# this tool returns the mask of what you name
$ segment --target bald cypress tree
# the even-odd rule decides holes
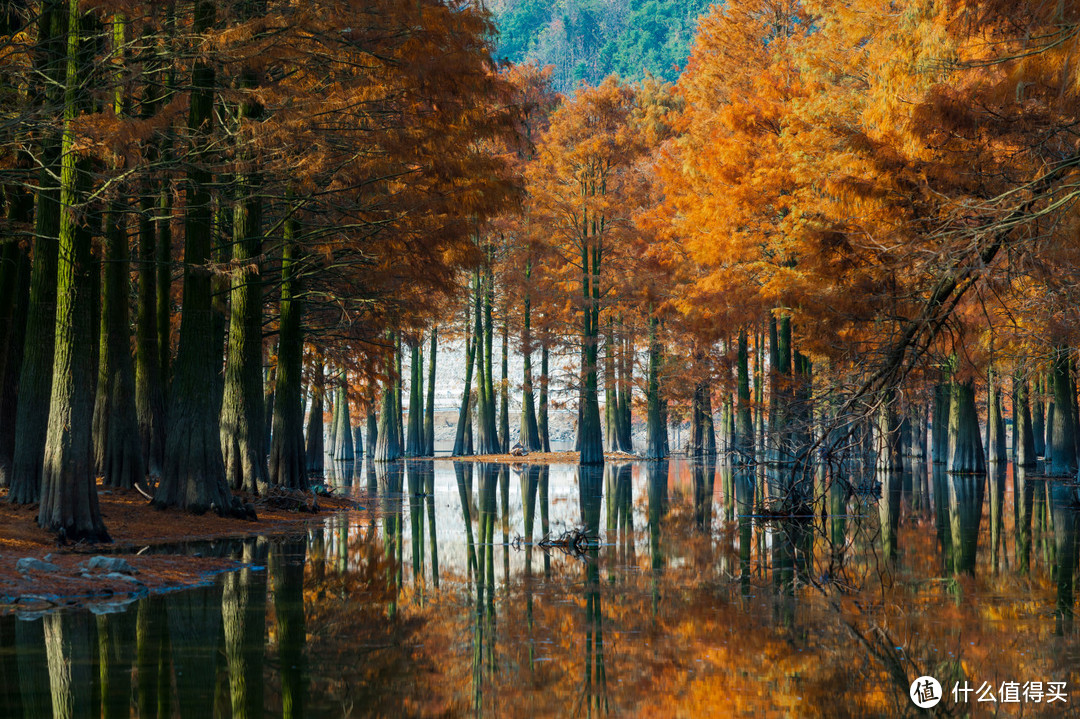
[[[178,350],[169,394],[165,456],[162,477],[153,501],[160,507],[177,507],[198,513],[212,508],[220,513],[239,512],[239,502],[235,504],[226,479],[219,432],[220,405],[217,401],[216,376],[221,360],[220,346],[215,344],[212,299],[212,279],[207,264],[210,260],[213,230],[210,185],[212,178],[205,164],[212,139],[215,70],[204,58],[194,62],[191,78],[191,95],[188,122],[191,162],[185,182],[185,260],[183,302]],[[207,0],[200,0],[194,4],[193,31],[198,34],[207,32],[215,22],[216,4]]]
[[[42,165],[36,199],[33,254],[23,359],[18,382],[18,395],[9,501],[18,504],[36,503],[40,496],[44,451],[48,426],[48,414],[41,409],[50,402],[56,319],[56,288],[60,218],[61,132],[48,127],[43,134],[40,149]],[[40,5],[37,46],[35,52],[35,68],[46,80],[43,100],[47,111],[63,106],[67,66],[67,33],[69,9],[67,0],[44,0]]]
[[[221,420],[221,438],[227,479],[233,488],[255,493],[268,482],[267,443],[265,432],[265,405],[262,382],[262,309],[263,297],[259,259],[262,254],[262,175],[254,170],[237,175],[235,186],[237,197],[233,217],[233,258],[236,268],[231,284],[227,358]],[[261,103],[249,96],[240,105],[240,121],[256,122],[264,115]],[[254,70],[246,68],[240,78],[240,89],[251,91],[257,86]],[[250,17],[259,11],[258,2],[241,4],[242,17]]]
[[[299,249],[294,243],[296,220],[290,219],[285,222],[285,246],[282,258],[282,274],[279,345],[269,475],[271,484],[304,490],[308,489],[304,440],[302,381],[302,351],[303,341],[302,320],[303,306],[299,296],[301,290]]]
[[[92,350],[94,339],[92,316],[93,274],[100,269],[92,262],[90,233],[78,214],[86,197],[89,179],[86,167],[75,153],[73,124],[78,112],[83,69],[80,41],[83,24],[90,25],[93,21],[79,10],[78,0],[69,0],[62,147],[61,152],[59,258],[57,276],[56,342],[38,522],[41,527],[58,532],[69,540],[105,541],[109,539],[98,508],[91,429],[94,403]]]

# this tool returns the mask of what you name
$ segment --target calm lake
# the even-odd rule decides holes
[[[333,464],[328,481],[357,500],[362,510],[315,521],[301,534],[205,544],[198,551],[238,557],[250,566],[202,586],[140,600],[108,615],[76,610],[34,617],[0,617],[0,716],[25,717],[674,716],[1058,716],[1080,714],[1080,643],[1073,617],[1077,560],[1077,488],[1007,468],[982,477],[956,476],[918,465],[899,475],[818,484],[811,516],[777,518],[760,503],[763,475],[675,458],[666,462],[609,463],[602,469],[421,460],[378,466]],[[917,677],[936,678],[940,703],[924,712],[908,696]],[[935,696],[934,686],[922,684],[920,701]]]

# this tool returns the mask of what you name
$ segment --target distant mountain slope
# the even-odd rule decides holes
[[[516,63],[532,60],[555,67],[553,79],[556,89],[567,92],[579,81],[596,84],[612,72],[630,80],[640,79],[647,73],[672,81],[677,77],[688,56],[698,17],[707,11],[714,0],[496,0],[491,5],[500,33],[497,43],[497,55]]]

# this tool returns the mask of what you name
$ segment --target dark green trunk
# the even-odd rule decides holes
[[[98,507],[91,428],[94,404],[92,350],[94,338],[91,310],[93,284],[92,277],[100,268],[91,262],[91,238],[85,226],[77,223],[77,208],[85,201],[89,176],[73,150],[74,138],[73,122],[76,118],[82,72],[79,59],[80,27],[83,17],[76,0],[70,0],[67,45],[67,61],[60,199],[61,207],[55,336],[55,350],[38,522],[41,527],[59,533],[68,540],[109,541]]]
[[[1001,397],[995,381],[995,376],[991,371],[988,392],[987,452],[989,462],[1004,465],[1007,461],[1005,427],[1003,418]]]
[[[632,426],[633,352],[633,342],[631,334],[624,329],[624,333],[619,360],[618,405],[618,419],[619,445],[621,450],[628,453],[633,453]]]
[[[183,303],[178,350],[168,402],[165,460],[161,482],[155,495],[155,504],[160,507],[176,507],[197,513],[212,509],[221,514],[242,512],[230,493],[222,457],[219,424],[221,406],[216,388],[220,386],[221,344],[216,340],[212,290],[213,280],[206,266],[210,259],[213,234],[210,187],[211,175],[198,162],[211,145],[215,76],[214,69],[200,59],[194,62],[188,128],[191,138],[194,165],[189,169],[185,184],[185,261]],[[215,3],[199,0],[194,9],[194,33],[210,30],[215,18]]]
[[[0,362],[0,487],[10,487],[15,448],[19,380],[25,346],[31,266],[29,255],[17,242],[11,241],[6,244],[1,258],[3,283],[0,305],[4,310],[5,318],[0,339],[3,344],[2,355]],[[32,213],[33,208],[31,199],[28,210]],[[22,221],[27,223],[31,217],[27,216]]]
[[[604,343],[605,354],[604,365],[604,389],[605,401],[604,424],[604,443],[606,451],[614,452],[619,450],[619,446],[617,384],[615,366],[613,332],[614,328],[613,320],[609,318],[607,331]]]
[[[738,343],[737,366],[737,406],[734,445],[737,461],[741,464],[749,464],[753,462],[755,444],[750,392],[747,335],[745,328],[739,330]]]
[[[128,244],[123,222],[125,218],[120,201],[111,206],[106,222],[106,238],[103,299],[97,393],[94,416],[95,464],[107,486],[130,488],[144,479],[146,473],[135,401],[135,383],[130,350],[131,344],[129,314],[129,269]]]
[[[951,390],[950,385],[942,383],[934,386],[934,399],[932,433],[932,461],[936,464],[947,464],[949,460],[949,419],[951,408]]]
[[[12,473],[8,500],[18,505],[38,502],[41,491],[43,460],[49,421],[48,413],[41,410],[50,403],[57,305],[58,240],[61,220],[60,189],[62,132],[51,128],[43,133],[41,149],[42,167],[36,201],[32,265],[23,359],[19,380]],[[46,76],[45,102],[50,107],[61,107],[64,103],[65,82],[67,75],[67,38],[69,3],[63,0],[47,0],[41,4],[38,47],[35,56],[35,67]]]
[[[355,459],[348,396],[347,379],[343,373],[342,383],[338,386],[335,406],[337,419],[336,436],[336,449],[335,460],[340,461],[351,462]]]
[[[501,379],[499,389],[499,448],[501,453],[508,453],[510,448],[509,405],[508,350],[508,326],[504,319],[502,329]]]
[[[405,452],[406,457],[415,457],[424,455],[423,392],[422,352],[420,342],[410,342],[410,404]]]
[[[1059,347],[1053,351],[1051,368],[1054,407],[1051,445],[1048,452],[1051,456],[1046,470],[1048,475],[1072,477],[1077,471],[1076,452],[1074,438],[1074,430],[1070,395],[1075,395],[1070,369],[1070,362],[1067,349]]]
[[[545,341],[541,348],[541,370],[537,430],[541,445],[541,451],[547,453],[551,452],[548,414],[549,410],[548,393],[550,377],[549,372],[549,348]]]
[[[266,423],[262,378],[262,312],[263,298],[260,263],[262,252],[262,222],[261,177],[256,173],[237,178],[237,199],[233,219],[233,255],[235,270],[231,281],[228,343],[221,416],[221,441],[227,480],[232,488],[256,494],[268,483]],[[242,116],[258,117],[262,114],[254,103],[243,103]],[[245,81],[246,86],[254,81]]]
[[[373,404],[374,400],[372,398],[369,402],[369,409],[367,413],[367,438],[366,455],[368,459],[373,459],[375,455],[378,438],[378,431],[379,420]]]
[[[403,455],[396,426],[397,409],[396,404],[396,388],[400,384],[392,378],[384,385],[378,417],[377,436],[377,442],[374,460],[381,462],[391,462],[398,459]],[[389,341],[394,342],[392,333]]]
[[[306,452],[305,450],[307,472],[310,477],[321,477],[324,473],[324,431],[323,422],[325,387],[324,360],[321,353],[317,353],[313,369],[312,392],[312,400],[307,423]]]
[[[269,483],[297,489],[308,490],[304,441],[304,424],[302,386],[302,363],[303,335],[302,324],[303,304],[299,297],[301,293],[301,269],[299,265],[299,249],[291,243],[296,231],[294,220],[285,223],[286,243],[282,258],[282,275],[279,342],[272,438],[269,468]]]
[[[224,402],[225,366],[228,355],[228,332],[230,324],[230,279],[223,273],[213,272],[211,276],[211,328],[210,341],[213,348],[212,354],[215,359],[212,389],[213,401],[220,418]],[[226,186],[211,197],[214,207],[211,233],[212,241],[211,259],[220,267],[228,266],[233,257],[232,218],[228,210],[233,198],[230,177],[220,177],[220,182]]]
[[[533,349],[531,327],[531,300],[527,290],[524,300],[523,319],[523,333],[522,337],[524,362],[519,440],[523,448],[529,452],[537,452],[542,450],[534,402],[534,393],[532,367],[532,355]],[[531,277],[531,262],[526,267],[526,281]]]
[[[434,456],[435,452],[434,423],[437,340],[438,328],[434,327],[431,331],[428,366],[427,399],[424,420],[424,456]]]
[[[272,367],[264,367],[263,373],[264,393],[264,405],[265,409],[264,420],[264,434],[267,446],[270,446],[272,439],[272,429],[275,399],[276,373],[276,368]]]
[[[949,461],[948,468],[949,473],[974,474],[985,474],[986,464],[979,429],[973,380],[962,382],[953,382],[952,389],[948,430]]]
[[[647,384],[647,432],[646,449],[644,455],[645,459],[666,459],[667,433],[666,421],[663,415],[660,388],[659,375],[661,359],[661,350],[657,334],[658,320],[654,317],[649,317],[649,358]]]
[[[1044,385],[1038,375],[1035,382],[1035,392],[1032,410],[1032,429],[1034,449],[1036,457],[1042,457],[1045,453],[1045,430],[1046,432],[1044,413],[1044,396],[1045,390]]]
[[[395,370],[394,381],[394,408],[393,417],[398,447],[403,451],[405,446],[404,423],[404,414],[402,397],[403,393],[403,379],[402,364],[403,360],[401,334],[397,332],[396,339]]]
[[[336,393],[330,398],[330,421],[328,429],[328,436],[327,455],[332,458],[336,457],[337,448],[338,412],[340,407],[336,399]]]
[[[139,251],[135,378],[135,401],[143,459],[149,474],[159,477],[163,466],[165,434],[165,403],[160,360],[157,307],[157,270],[156,237],[153,219],[154,195],[147,194],[140,197],[139,230]],[[168,257],[161,261],[168,263]]]
[[[452,455],[456,457],[466,455],[466,437],[471,421],[470,403],[471,399],[473,370],[477,346],[475,339],[470,337],[469,328],[469,313],[466,312],[466,332],[465,336],[466,350],[466,363],[463,393],[455,431],[455,440]]]
[[[486,293],[482,279],[482,273],[477,273],[474,281],[476,295],[474,336],[477,344],[476,353],[477,375],[476,411],[478,435],[478,454],[491,454],[497,451],[497,438],[495,434],[496,419],[494,415],[494,402],[493,391],[489,395],[489,386],[491,370],[491,339],[484,321],[484,313]]]
[[[172,190],[169,180],[164,180],[158,200],[158,211],[156,244],[157,272],[156,282],[157,342],[159,370],[163,392],[167,395],[171,379],[172,337],[171,321],[172,317],[172,220]]]
[[[484,414],[486,431],[484,433],[482,442],[486,439],[486,446],[481,447],[480,454],[499,453],[501,448],[498,433],[498,421],[493,359],[494,347],[494,326],[493,317],[494,289],[492,249],[489,249],[489,259],[486,267],[483,298],[484,302],[484,341],[483,366],[484,404],[485,410]]]
[[[1014,431],[1013,438],[1014,456],[1016,464],[1028,468],[1033,468],[1036,464],[1036,456],[1028,389],[1028,381],[1017,372],[1013,377],[1013,403]]]

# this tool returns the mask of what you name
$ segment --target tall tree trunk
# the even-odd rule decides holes
[[[426,410],[424,416],[424,456],[435,456],[434,421],[437,342],[438,326],[431,329],[429,356]]]
[[[3,288],[0,297],[0,307],[7,309],[0,339],[4,346],[0,373],[0,487],[11,487],[15,448],[19,379],[22,369],[26,335],[31,267],[29,254],[14,239],[5,245],[2,258],[3,270]],[[8,218],[14,222],[29,222],[33,211],[32,196],[27,195],[29,207],[24,216],[19,207],[21,199],[11,202]]]
[[[950,408],[948,437],[949,441],[949,458],[948,471],[952,473],[973,474],[985,474],[986,467],[975,404],[975,393],[973,380],[962,382],[953,381]]]
[[[376,450],[374,460],[381,462],[391,462],[401,458],[402,454],[402,449],[396,425],[396,417],[400,416],[397,407],[396,390],[400,385],[400,381],[392,378],[385,383],[382,395],[378,419]],[[390,333],[390,341],[396,344],[393,333]],[[400,371],[400,363],[397,370]]]
[[[106,249],[97,396],[94,416],[95,464],[109,486],[130,488],[144,479],[146,472],[135,403],[135,383],[130,351],[129,281],[128,243],[123,224],[124,214],[121,203],[116,201],[111,207],[106,223]]]
[[[509,403],[508,352],[508,325],[505,319],[502,324],[501,379],[499,387],[499,451],[504,454],[508,453],[510,448]]]
[[[156,252],[157,260],[156,301],[159,365],[162,388],[166,399],[165,403],[166,413],[168,406],[168,389],[171,383],[172,355],[172,330],[171,325],[172,311],[172,270],[171,266],[172,254],[172,190],[169,180],[164,179],[158,202],[157,239]],[[170,155],[166,151],[165,160]],[[168,422],[166,415],[165,422],[167,428]]]
[[[161,372],[156,301],[157,295],[157,273],[156,234],[152,216],[154,209],[154,195],[147,192],[140,199],[138,248],[139,252],[135,379],[135,399],[142,453],[147,470],[152,476],[159,477],[163,466],[165,435],[165,401]],[[161,262],[168,263],[168,257]]]
[[[337,401],[336,392],[334,392],[330,400],[330,421],[328,429],[328,436],[327,455],[332,458],[336,457],[338,446],[338,440],[337,433],[339,428],[338,413],[340,409],[340,405]]]
[[[626,331],[624,326],[624,335],[620,344],[619,363],[618,371],[619,377],[617,388],[619,447],[622,452],[633,453],[632,426],[633,355],[633,340],[630,332]]]
[[[379,420],[378,415],[374,408],[374,399],[369,396],[369,401],[367,415],[367,430],[368,434],[367,438],[366,455],[368,459],[373,459],[375,455],[378,438],[379,428],[378,430]]]
[[[1036,457],[1040,457],[1044,456],[1046,451],[1045,442],[1045,435],[1046,429],[1045,425],[1044,404],[1045,385],[1041,378],[1038,374],[1035,381],[1035,393],[1032,411],[1032,426],[1034,450]]]
[[[947,464],[949,460],[949,419],[951,412],[951,388],[949,384],[940,383],[934,386],[934,399],[932,433],[932,461],[936,464]]]
[[[325,362],[321,351],[316,350],[312,384],[312,401],[307,424],[306,452],[305,450],[307,472],[310,477],[321,477],[324,473],[324,429],[323,425],[325,382],[324,368]]]
[[[484,294],[484,392],[487,447],[481,449],[481,454],[493,454],[500,452],[500,442],[498,434],[498,425],[497,404],[494,375],[494,332],[493,309],[494,301],[493,248],[489,248],[489,256],[485,271]]]
[[[463,393],[455,433],[455,439],[452,456],[458,457],[466,455],[466,436],[471,420],[470,405],[471,401],[473,370],[476,355],[477,343],[475,339],[470,337],[469,330],[469,317],[467,312],[466,317],[466,363]]]
[[[221,440],[227,480],[232,488],[256,494],[268,483],[267,440],[265,433],[265,406],[262,381],[262,358],[263,354],[262,317],[263,297],[260,262],[262,252],[262,179],[259,172],[238,176],[236,182],[237,199],[233,217],[233,256],[235,268],[230,291],[231,310],[229,318],[228,343],[221,417]],[[256,102],[248,100],[241,103],[240,116],[257,121],[262,115],[262,107]],[[241,88],[255,87],[254,74],[247,70],[241,80]]]
[[[549,421],[549,403],[548,399],[550,378],[549,369],[549,350],[548,343],[544,341],[541,347],[541,369],[537,431],[539,436],[542,452],[551,453]]]
[[[488,447],[491,443],[488,437],[488,433],[485,368],[484,356],[485,352],[485,333],[483,321],[483,290],[480,271],[474,274],[475,302],[474,342],[476,346],[476,383],[475,412],[477,419],[477,430],[478,450],[480,454],[490,453]]]
[[[408,423],[408,430],[405,451],[406,457],[415,457],[424,455],[423,438],[424,431],[423,422],[423,379],[421,342],[409,342],[410,350],[410,405]]]
[[[164,457],[165,429],[165,399],[160,356],[157,302],[159,263],[167,268],[171,258],[158,256],[156,224],[154,217],[161,186],[160,176],[150,176],[139,196],[138,231],[138,282],[135,367],[135,401],[144,465],[151,476],[160,477]],[[164,62],[157,49],[152,27],[147,25],[142,40],[146,53],[144,95],[141,101],[141,119],[148,120],[158,112],[165,97],[163,85],[165,79]],[[153,162],[161,159],[161,149],[152,142],[147,151],[147,161]]]
[[[264,405],[265,409],[264,418],[264,435],[268,448],[272,443],[272,429],[275,399],[276,375],[276,367],[264,366],[263,374],[264,392]]]
[[[582,250],[583,269],[582,286],[584,305],[582,316],[583,375],[581,413],[579,429],[580,448],[579,464],[604,464],[603,440],[598,398],[599,290],[600,259],[601,251],[598,245],[584,242]]]
[[[303,338],[302,322],[303,304],[299,297],[302,291],[298,247],[293,244],[297,223],[290,219],[285,224],[285,247],[282,258],[282,275],[279,344],[269,474],[270,483],[296,489],[308,490],[304,441],[304,425],[302,387],[302,360]]]
[[[537,452],[542,450],[534,402],[534,395],[532,365],[532,354],[533,350],[531,326],[531,298],[527,288],[524,299],[523,314],[523,355],[524,363],[519,438],[519,442],[527,452]],[[526,283],[531,278],[531,259],[526,265]]]
[[[212,509],[220,513],[241,513],[242,509],[230,493],[222,457],[219,427],[220,407],[216,394],[207,390],[217,386],[221,357],[221,345],[215,342],[211,275],[205,266],[210,258],[212,239],[210,173],[199,164],[209,145],[213,121],[215,72],[204,60],[198,60],[194,63],[188,128],[193,142],[194,164],[189,170],[186,181],[184,290],[179,343],[174,376],[169,393],[165,458],[162,476],[154,501],[158,507],[176,507],[197,513]],[[211,29],[215,17],[215,2],[200,0],[195,5],[193,30],[198,35]]]
[[[77,224],[77,207],[85,201],[89,176],[75,154],[73,123],[76,117],[83,69],[80,62],[80,28],[84,17],[78,6],[78,0],[70,0],[69,5],[60,198],[61,210],[55,336],[55,353],[38,522],[41,527],[56,532],[68,540],[109,541],[98,507],[91,428],[93,413],[93,367],[91,350],[94,342],[91,306],[92,275],[100,269],[91,261],[91,238],[84,225]]]
[[[1013,405],[1014,427],[1013,439],[1014,455],[1016,464],[1028,468],[1033,468],[1036,464],[1036,456],[1034,438],[1028,392],[1028,381],[1017,371],[1013,377]]]
[[[211,353],[214,358],[212,391],[215,410],[218,414],[220,432],[220,417],[224,403],[225,367],[228,351],[228,332],[230,324],[230,280],[223,272],[213,272],[210,279],[211,295]],[[233,258],[233,224],[231,215],[227,210],[233,201],[232,177],[226,175],[219,178],[221,187],[216,195],[211,195],[212,211],[211,235],[212,239],[211,259],[218,267],[227,267]]]
[[[337,425],[335,433],[337,440],[337,451],[334,458],[338,461],[350,462],[355,460],[348,396],[347,376],[343,375],[342,382],[338,387],[335,405],[337,412]]]
[[[605,401],[604,424],[604,446],[606,451],[614,452],[619,450],[619,412],[617,394],[617,380],[615,371],[614,343],[613,339],[614,329],[614,319],[609,316],[604,345],[605,352],[604,365],[604,389]]]
[[[394,411],[392,416],[394,421],[394,427],[397,437],[397,445],[403,452],[405,445],[403,400],[403,376],[402,365],[403,359],[401,335],[399,331],[396,336],[395,372],[394,379]]]
[[[50,402],[54,360],[54,347],[57,316],[58,241],[61,219],[60,177],[61,173],[62,131],[47,127],[43,133],[41,150],[42,164],[36,202],[32,267],[23,358],[19,380],[12,473],[8,500],[16,504],[30,504],[40,501],[43,464],[49,418],[42,410]],[[69,3],[65,0],[44,0],[41,5],[35,66],[46,76],[45,103],[50,107],[61,107],[64,103],[67,61]]]
[[[1052,385],[1054,404],[1052,441],[1048,451],[1052,456],[1046,470],[1048,475],[1072,477],[1077,473],[1077,466],[1072,417],[1070,395],[1075,395],[1070,369],[1070,361],[1067,348],[1057,347],[1053,352],[1051,363]]]
[[[747,336],[746,328],[740,328],[738,338],[737,363],[737,406],[734,445],[735,455],[738,463],[744,465],[753,463],[754,455],[754,432],[751,405]]]
[[[667,457],[666,446],[667,427],[662,408],[659,375],[661,359],[661,350],[657,334],[658,320],[654,317],[649,317],[649,358],[647,384],[647,432],[646,449],[644,455],[645,459],[663,459]]]
[[[1007,460],[1005,431],[1000,393],[997,386],[995,374],[991,371],[989,376],[988,389],[987,449],[989,462],[1004,465]]]

